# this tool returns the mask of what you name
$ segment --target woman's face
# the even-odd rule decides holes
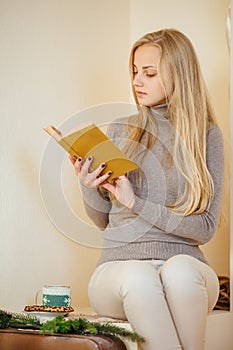
[[[133,85],[139,104],[145,106],[153,106],[165,102],[166,100],[165,92],[163,88],[162,84],[157,72],[157,64],[159,60],[160,56],[160,49],[154,46],[144,45],[139,47],[138,47],[134,53],[133,68]]]

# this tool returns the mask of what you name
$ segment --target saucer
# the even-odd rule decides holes
[[[58,316],[67,316],[69,313],[74,311],[73,307],[69,306],[70,307],[62,306],[54,306],[34,305],[28,305],[26,306],[25,306],[24,310],[28,315],[36,317],[42,322],[47,322],[45,321],[51,320]]]
[[[39,319],[41,323],[49,321],[57,317],[58,316],[64,316],[62,317],[68,316],[69,313],[67,312],[54,312],[36,311],[25,311],[25,313],[33,317],[35,317]]]

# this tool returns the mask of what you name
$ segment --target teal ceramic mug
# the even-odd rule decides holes
[[[71,290],[69,286],[64,286],[54,285],[48,286],[50,285],[45,285],[42,290],[38,291],[36,295],[36,304],[38,304],[38,298],[40,293],[42,292],[42,305],[45,306],[70,306],[71,304]]]

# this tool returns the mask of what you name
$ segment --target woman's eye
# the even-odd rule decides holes
[[[147,69],[145,70],[141,71],[143,72],[138,72],[137,70],[133,70],[132,73],[134,77],[138,74],[142,74],[145,77],[153,77],[157,74],[157,70],[155,69]]]
[[[145,72],[147,77],[154,77],[157,73],[157,71],[155,70],[148,70]]]

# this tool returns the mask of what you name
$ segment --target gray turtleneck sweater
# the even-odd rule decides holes
[[[172,160],[172,149],[174,142],[174,135],[175,131],[166,115],[166,108],[154,108],[153,112],[157,122],[157,141],[149,151],[139,147],[138,155],[136,161],[141,168],[143,173],[140,187],[135,180],[135,171],[127,174],[136,195],[136,199],[132,209],[128,209],[119,203],[111,202],[106,194],[96,189],[89,189],[81,184],[81,188],[85,206],[88,215],[97,226],[104,231],[104,244],[98,265],[108,261],[158,259],[166,260],[171,257],[178,254],[188,254],[203,262],[208,263],[199,247],[211,239],[217,228],[220,212],[223,182],[224,159],[222,134],[216,125],[210,125],[207,134],[207,165],[214,184],[214,195],[208,208],[201,214],[181,216],[168,209],[166,205],[173,204],[183,191],[185,182],[182,176],[176,168]],[[118,119],[110,125],[108,132],[109,137],[120,146],[121,142],[127,136],[127,125],[132,117]]]

